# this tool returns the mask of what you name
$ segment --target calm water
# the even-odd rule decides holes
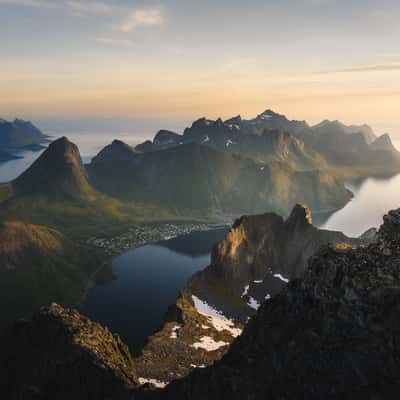
[[[145,343],[146,338],[158,329],[161,325],[168,306],[174,303],[180,290],[184,288],[189,277],[195,272],[207,266],[210,260],[210,251],[214,243],[224,237],[226,233],[226,228],[202,232],[197,232],[174,239],[156,244],[133,249],[114,259],[113,264],[113,269],[116,279],[110,283],[98,286],[91,290],[85,302],[80,310],[84,315],[109,327],[112,332],[119,333],[123,339],[136,354]]]
[[[322,227],[331,230],[338,230],[343,232],[349,236],[358,236],[371,227],[380,227],[383,215],[388,211],[400,207],[400,174],[391,178],[385,179],[368,178],[358,186],[347,185],[354,194],[354,198],[341,210],[332,215]]]

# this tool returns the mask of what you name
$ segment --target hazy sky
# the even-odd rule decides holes
[[[310,124],[326,118],[352,123],[368,122],[380,132],[388,131],[400,137],[400,4],[398,0],[247,0],[174,0],[157,2],[128,0],[101,1],[65,0],[0,0],[0,112],[1,116],[92,115],[184,118],[189,119],[204,115],[228,117],[239,113],[246,117],[253,116],[267,108],[272,108],[293,118],[309,120]]]

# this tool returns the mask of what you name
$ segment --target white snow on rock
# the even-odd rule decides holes
[[[276,279],[277,278],[286,283],[290,282],[288,281],[290,280],[284,277],[280,274],[275,274],[273,275]]]
[[[222,347],[229,345],[229,343],[221,341],[215,341],[212,337],[206,336],[200,337],[200,341],[195,343],[190,346],[197,349],[203,349],[207,351],[214,351]]]
[[[263,280],[254,280],[253,282],[257,284],[263,283]]]
[[[201,365],[190,364],[191,367],[194,368],[206,368],[206,365],[201,364]]]
[[[272,115],[264,114],[260,117],[263,121],[264,120],[271,119],[272,117]]]
[[[140,377],[139,379],[139,383],[142,385],[148,383],[158,388],[163,388],[168,385],[167,384],[167,383],[160,381],[156,379],[149,379]]]
[[[170,338],[175,339],[179,338],[178,337],[178,332],[180,328],[180,327],[181,326],[177,325],[172,328]]]
[[[264,171],[265,167],[266,166],[264,166],[259,169],[262,171]]]
[[[205,143],[210,141],[210,140],[209,136],[208,135],[204,138],[203,143]]]
[[[249,298],[248,306],[256,310],[260,307],[260,303],[255,299],[252,297]]]
[[[246,296],[249,290],[250,285],[246,285],[244,288],[244,290],[241,296],[242,297]]]
[[[215,309],[205,302],[201,300],[196,296],[192,295],[192,299],[197,312],[202,315],[208,318],[209,321],[212,325],[217,331],[226,331],[230,333],[234,337],[239,336],[242,332],[242,330],[234,327],[234,323],[230,320],[225,317],[221,312]]]
[[[226,143],[226,147],[229,147],[231,145],[236,144],[236,143],[229,139],[228,139]]]
[[[265,300],[267,300],[271,299],[271,295],[269,294],[268,294],[265,296]]]

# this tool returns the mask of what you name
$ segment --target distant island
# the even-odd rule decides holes
[[[13,122],[2,119],[0,119],[0,163],[21,157],[17,154],[24,150],[38,151],[45,148],[44,144],[49,143],[49,137],[41,132],[37,127],[30,122],[19,119],[15,119]]]

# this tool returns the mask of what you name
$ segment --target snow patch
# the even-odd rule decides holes
[[[209,321],[217,331],[226,331],[230,333],[234,337],[239,336],[242,332],[242,330],[234,327],[234,323],[230,320],[225,317],[221,312],[215,309],[205,302],[201,300],[196,296],[192,295],[192,299],[197,312],[202,315],[208,318]]]
[[[203,143],[205,143],[210,141],[210,140],[209,136],[208,135],[204,138]]]
[[[248,302],[247,305],[252,308],[256,310],[260,307],[260,303],[255,299],[252,297],[250,297]]]
[[[246,285],[244,288],[244,290],[241,296],[242,297],[246,296],[248,293],[250,285]]]
[[[264,166],[259,169],[262,171],[264,171],[265,167],[266,166]]]
[[[157,388],[163,388],[168,385],[167,384],[167,383],[160,381],[156,379],[149,379],[140,377],[139,379],[139,383],[142,385],[148,383],[156,387]]]
[[[178,337],[178,332],[181,327],[178,325],[177,325],[172,328],[170,338],[175,339],[179,338]]]
[[[196,349],[203,349],[207,351],[214,351],[222,347],[229,345],[229,343],[221,341],[215,341],[212,337],[208,336],[204,336],[200,338],[200,341],[193,344],[190,346]]]
[[[206,365],[203,364],[199,365],[191,364],[189,365],[193,368],[206,368]]]
[[[271,295],[269,294],[268,294],[265,296],[265,300],[267,300],[271,299]]]
[[[229,147],[231,145],[237,144],[230,139],[228,139],[226,143],[226,147]]]
[[[288,281],[290,280],[284,277],[280,274],[275,274],[273,275],[276,279],[277,278],[286,283],[290,282]]]
[[[272,117],[272,115],[264,114],[259,118],[263,120],[271,119]]]
[[[263,280],[254,280],[253,282],[257,284],[263,283]]]

